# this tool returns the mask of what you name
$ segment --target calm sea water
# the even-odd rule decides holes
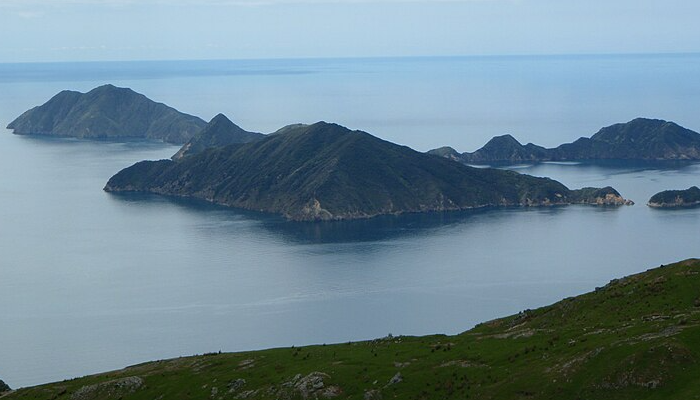
[[[611,279],[684,258],[700,256],[700,209],[672,211],[652,210],[643,205],[655,191],[700,184],[700,164],[546,164],[512,167],[524,173],[553,177],[571,187],[612,185],[638,205],[613,209],[578,206],[542,209],[515,209],[378,218],[366,221],[330,223],[289,223],[273,217],[158,196],[105,194],[101,189],[112,173],[139,160],[170,157],[178,148],[169,145],[139,142],[118,143],[22,137],[1,131],[0,146],[0,377],[15,388],[117,368],[142,361],[221,350],[228,351],[366,339],[392,334],[458,333],[481,321],[539,306],[601,286]],[[693,129],[700,129],[700,55],[675,56],[523,57],[356,60],[300,60],[0,65],[0,124],[6,125],[17,115],[63,89],[87,90],[104,82],[127,86],[186,112],[208,118],[222,111],[247,129],[269,132],[291,122],[335,121],[423,151],[447,143],[463,151],[476,149],[493,135],[509,132],[526,142],[554,145],[592,134],[601,126],[642,116],[671,119]]]

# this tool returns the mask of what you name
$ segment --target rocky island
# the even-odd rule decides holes
[[[486,322],[458,335],[391,336],[369,341],[291,347],[234,353],[214,353],[145,363],[111,372],[22,389],[8,394],[2,400],[41,399],[102,400],[177,399],[434,399],[587,399],[591,400],[694,399],[700,394],[700,299],[700,260],[691,259],[611,281],[606,285],[588,293],[568,298],[551,305]]]
[[[443,147],[429,151],[429,153],[467,164],[510,164],[552,161],[613,160],[700,160],[700,134],[671,122],[655,119],[638,118],[626,123],[621,123],[602,128],[590,138],[582,137],[571,143],[563,144],[555,148],[547,148],[530,143],[523,145],[511,135],[496,136],[480,149],[472,153],[459,153],[451,147]]]
[[[510,206],[540,206],[574,204],[613,205],[630,204],[612,188],[572,190],[557,181],[496,169],[478,169],[433,156],[382,140],[362,131],[353,131],[335,124],[320,122],[315,124],[293,126],[283,133],[270,135],[251,142],[212,147],[177,160],[143,161],[121,171],[110,179],[104,189],[109,192],[145,192],[202,199],[218,204],[250,210],[279,214],[290,220],[307,221],[367,218],[384,214],[459,210],[487,207]]]
[[[108,84],[96,88],[86,93],[66,90],[59,93],[44,104],[33,108],[25,112],[8,125],[7,129],[13,129],[15,134],[24,135],[43,135],[92,139],[153,139],[175,144],[184,144],[204,128],[206,122],[197,117],[182,113],[164,104],[152,101],[145,96],[127,88],[121,88]]]
[[[648,202],[648,207],[659,208],[687,208],[700,206],[700,188],[694,186],[684,190],[671,190],[663,191],[652,196]]]

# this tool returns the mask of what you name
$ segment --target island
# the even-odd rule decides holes
[[[618,123],[601,129],[589,138],[582,137],[571,143],[563,144],[555,148],[547,148],[530,143],[523,145],[511,135],[508,134],[492,138],[486,145],[472,153],[460,153],[450,147],[443,147],[429,151],[428,153],[468,164],[478,165],[491,164],[511,164],[553,161],[614,160],[700,160],[700,134],[671,122],[657,119],[638,118],[626,123]]]
[[[234,123],[223,114],[218,114],[198,133],[187,142],[171,159],[178,160],[184,157],[200,153],[208,148],[225,146],[230,144],[241,143],[246,143],[259,140],[265,137],[262,133],[250,132],[243,129]]]
[[[16,390],[2,400],[45,399],[100,400],[107,399],[137,400],[142,399],[366,399],[584,399],[595,400],[692,399],[698,395],[700,386],[700,278],[700,260],[691,259],[611,281],[588,293],[565,299],[554,304],[486,322],[458,335],[392,336],[366,341],[291,347],[233,353],[213,353],[145,363],[106,373]]]
[[[684,190],[669,190],[658,193],[651,197],[647,204],[649,207],[656,208],[687,208],[700,206],[700,188],[694,186]]]
[[[109,84],[95,88],[87,93],[65,90],[57,94],[44,104],[33,108],[25,112],[6,127],[19,135],[42,135],[91,139],[144,139],[157,140],[180,145],[184,144],[204,128],[207,122],[197,117],[180,112],[164,104],[155,102],[128,88],[122,88]]]
[[[121,171],[108,180],[104,190],[110,192],[144,192],[175,196],[199,198],[214,203],[243,209],[279,214],[290,220],[307,221],[368,218],[385,214],[460,210],[489,207],[520,206],[543,206],[573,204],[614,205],[631,204],[612,188],[572,190],[552,179],[535,177],[504,170],[474,168],[413,150],[407,147],[388,142],[361,131],[353,131],[336,124],[320,122],[312,125],[301,125],[287,129],[284,133],[268,135],[255,141],[208,148],[198,153],[173,160],[143,161]]]

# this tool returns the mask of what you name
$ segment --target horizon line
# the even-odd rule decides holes
[[[230,58],[195,58],[149,59],[115,60],[37,61],[0,61],[0,65],[54,64],[128,63],[190,62],[215,61],[253,61],[332,60],[388,60],[411,59],[430,59],[471,58],[475,59],[488,58],[517,58],[540,57],[608,57],[613,56],[624,57],[647,56],[685,56],[700,55],[700,51],[690,51],[686,52],[619,52],[565,53],[525,53],[503,54],[481,54],[459,55],[398,55],[376,56],[310,56],[288,57],[252,57]]]

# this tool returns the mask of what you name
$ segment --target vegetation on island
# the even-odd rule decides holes
[[[648,206],[656,208],[684,208],[700,206],[700,188],[694,186],[684,190],[669,190],[660,192],[651,197],[648,202]]]
[[[176,144],[183,144],[204,128],[206,122],[197,117],[182,113],[164,104],[154,102],[145,96],[127,88],[121,88],[108,84],[96,88],[86,93],[66,90],[59,93],[44,104],[28,110],[8,125],[7,129],[13,129],[15,134],[26,135],[43,135],[92,139],[144,139],[159,140]]]
[[[366,218],[384,214],[458,210],[495,206],[535,206],[579,203],[619,205],[625,202],[617,192],[611,197],[607,191],[601,198],[592,198],[590,189],[584,192],[571,190],[557,181],[525,175],[512,171],[473,168],[385,141],[361,131],[353,131],[335,124],[320,122],[309,126],[301,125],[290,128],[284,133],[269,135],[256,141],[209,148],[197,154],[179,158],[177,162],[166,160],[140,162],[119,172],[108,181],[104,190],[112,192],[145,192],[203,199],[214,203],[245,209],[279,214],[291,220],[325,220]]]
[[[242,143],[246,143],[262,139],[265,135],[255,132],[250,132],[243,129],[234,123],[223,114],[218,114],[198,133],[185,144],[171,159],[178,160],[184,157],[200,153],[208,148],[225,146],[231,144]]]
[[[454,336],[437,335],[418,337],[392,336],[370,341],[283,348],[235,353],[216,353],[146,363],[111,372],[18,390],[3,400],[36,399],[74,400],[209,399],[492,399],[631,399],[692,399],[700,397],[700,260],[692,259],[612,281],[590,293],[565,299],[552,305],[483,323],[470,330]]]
[[[495,136],[482,148],[472,153],[459,153],[451,147],[442,147],[428,152],[440,156],[468,164],[508,164],[549,161],[612,160],[700,160],[700,134],[671,122],[657,119],[638,118],[626,123],[618,123],[601,129],[590,138],[582,137],[572,143],[563,144],[555,148],[546,148],[530,143],[523,145],[510,135]]]

